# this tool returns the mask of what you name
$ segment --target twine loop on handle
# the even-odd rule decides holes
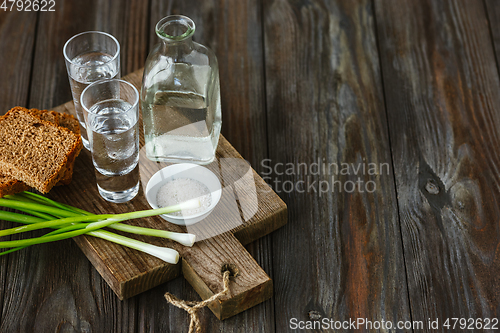
[[[224,289],[220,292],[201,302],[180,300],[175,296],[167,292],[164,296],[167,301],[173,305],[184,310],[190,314],[190,320],[189,333],[197,333],[201,332],[201,323],[198,315],[198,311],[202,308],[205,307],[214,301],[219,299],[227,294],[229,290],[229,283],[230,271],[226,270],[223,274],[223,281]]]

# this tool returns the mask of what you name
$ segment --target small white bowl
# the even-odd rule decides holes
[[[155,209],[159,208],[157,204],[157,194],[160,188],[166,183],[175,179],[182,178],[189,178],[198,181],[206,186],[209,190],[211,194],[211,205],[205,211],[195,214],[187,216],[177,216],[169,214],[159,215],[164,219],[172,223],[180,225],[191,225],[200,221],[207,217],[219,202],[222,193],[221,184],[218,178],[213,172],[206,168],[199,165],[188,163],[172,164],[164,168],[155,173],[150,179],[146,187],[146,198],[150,206]]]

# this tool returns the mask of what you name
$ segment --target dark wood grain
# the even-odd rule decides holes
[[[357,166],[367,163],[387,164],[386,170],[377,175],[360,174],[340,175],[333,170],[319,173],[299,171],[284,174],[285,167],[280,167],[270,180],[282,182],[274,185],[289,207],[289,224],[273,234],[274,265],[276,322],[277,331],[285,331],[290,319],[309,320],[317,315],[338,320],[353,318],[368,318],[394,321],[410,319],[405,272],[392,171],[381,78],[376,41],[372,1],[276,1],[264,2],[264,19],[269,152],[271,166],[278,162],[295,164],[300,163],[351,163]],[[361,177],[362,182],[374,181],[377,189],[369,194],[363,187],[353,190],[331,186],[327,193],[319,193],[318,181],[332,182],[332,176],[343,184]],[[290,184],[283,188],[285,180],[295,184],[304,180],[304,187],[290,192]]]
[[[116,37],[120,44],[121,52],[121,72],[123,76],[144,66],[147,53],[147,40],[149,31],[148,10],[148,1],[135,0],[122,2],[117,0],[91,0],[87,1],[62,1],[58,2],[54,12],[48,12],[40,13],[40,21],[38,33],[33,76],[31,83],[32,94],[29,106],[41,109],[54,107],[66,102],[72,98],[62,50],[66,41],[74,35],[81,32],[95,30],[107,32]]]
[[[8,287],[4,302],[5,314],[2,318],[1,332],[44,332],[58,330],[62,331],[127,332],[134,332],[137,313],[136,300],[120,302],[111,290],[74,243],[70,240],[36,247],[9,256],[11,263],[5,273],[9,277],[6,281]],[[22,105],[39,108],[49,108],[71,99],[71,94],[62,51],[63,46],[67,39],[79,32],[90,30],[102,30],[114,34],[121,44],[122,72],[131,71],[143,66],[146,54],[148,23],[147,2],[137,1],[91,0],[87,1],[56,1],[55,12],[40,13],[38,25],[32,14],[31,19],[12,16],[10,32],[12,37],[2,40],[2,54],[10,47],[25,44],[16,42],[16,38],[20,40],[22,31],[19,27],[29,24],[33,26],[26,36],[32,39],[36,36],[35,50],[28,52],[29,56],[19,67],[23,66],[29,70],[32,55],[34,59],[31,83],[28,78],[11,79],[25,91],[30,90],[29,101],[17,102]],[[16,70],[12,61],[12,67],[6,66],[8,70]],[[24,57],[26,52],[18,52]]]
[[[500,62],[500,5],[500,1],[490,0],[484,0],[489,22],[490,33],[492,37],[495,54],[496,55],[497,67]]]
[[[39,14],[0,11],[0,62],[3,68],[0,83],[0,115],[15,105],[49,108],[71,99],[62,53],[63,42],[78,32],[94,29],[110,32],[118,38],[122,47],[122,75],[142,67],[148,51],[157,40],[153,27],[159,19],[171,13],[184,14],[194,19],[198,29],[194,39],[216,50],[220,66],[224,135],[262,176],[268,176],[260,161],[270,157],[273,162],[311,163],[324,158],[327,163],[391,162],[391,150],[395,169],[376,178],[376,193],[279,193],[291,208],[289,226],[246,247],[275,282],[274,299],[220,323],[208,309],[200,312],[204,332],[287,332],[290,317],[307,320],[312,309],[321,315],[339,319],[361,316],[373,319],[397,320],[454,317],[500,317],[498,236],[499,206],[498,108],[500,95],[497,63],[500,58],[500,6],[498,0],[458,1],[407,0],[303,1],[280,0],[134,1],[102,0],[56,1],[56,12]],[[163,295],[168,290],[183,299],[198,300],[199,296],[182,276],[125,301],[120,301],[72,241],[39,246],[0,258],[0,332],[185,332],[189,319],[185,312],[165,302]],[[271,175],[270,181],[307,180],[308,175]],[[323,175],[311,175],[310,182],[328,179]],[[374,31],[377,31],[381,62],[380,68]],[[239,239],[251,239],[251,235],[235,233]],[[338,176],[343,183],[356,177]],[[12,225],[0,220],[0,229]]]
[[[29,87],[29,83],[32,67],[32,61],[37,17],[37,13],[30,13],[16,12],[10,13],[0,12],[0,54],[0,64],[2,64],[2,80],[0,80],[0,114],[2,115],[11,108],[17,105],[25,105],[28,101]],[[11,304],[14,300],[9,299],[11,294],[9,281],[11,278],[8,274],[9,267],[17,264],[16,260],[12,260],[12,257],[4,256],[0,256],[0,332],[7,331],[4,329],[8,324],[6,318],[11,318],[17,315],[12,310]],[[0,221],[0,229],[12,227],[12,224],[4,221]],[[1,238],[4,239],[11,239],[9,237]]]
[[[500,153],[500,116],[498,109],[500,102],[500,84],[485,9],[481,1],[401,1],[381,0],[376,2],[377,21],[385,91],[403,240],[413,321],[439,318],[441,322],[449,317],[468,318],[485,318],[498,317],[500,313],[500,254],[498,250],[500,235],[498,224],[500,217]]]
[[[4,64],[2,71],[2,80],[0,80],[0,115],[5,114],[10,108],[27,102],[29,98],[29,84],[31,76],[34,44],[35,38],[35,31],[37,23],[37,13],[10,12],[8,13],[0,11],[0,48],[2,51],[0,54],[0,63]]]

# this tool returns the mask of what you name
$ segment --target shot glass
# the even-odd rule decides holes
[[[116,203],[126,202],[134,198],[139,191],[139,130],[138,126],[139,114],[139,93],[133,85],[125,81],[116,79],[98,81],[93,83],[83,90],[81,97],[81,102],[89,140],[99,193],[105,200]]]
[[[83,145],[89,150],[89,145],[82,108],[80,102],[80,98],[83,91],[89,84],[104,79],[120,78],[120,46],[116,38],[109,34],[103,32],[93,31],[78,34],[69,39],[64,46],[63,51],[77,117],[79,121]]]

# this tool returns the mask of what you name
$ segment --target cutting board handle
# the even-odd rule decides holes
[[[223,320],[239,313],[270,298],[273,292],[273,284],[270,278],[232,233],[225,233],[197,243],[196,250],[192,252],[188,250],[183,253],[182,268],[183,274],[186,279],[204,300],[223,290],[223,283],[222,278],[224,270],[229,269],[231,273],[229,295],[211,303],[209,307],[219,319]]]

